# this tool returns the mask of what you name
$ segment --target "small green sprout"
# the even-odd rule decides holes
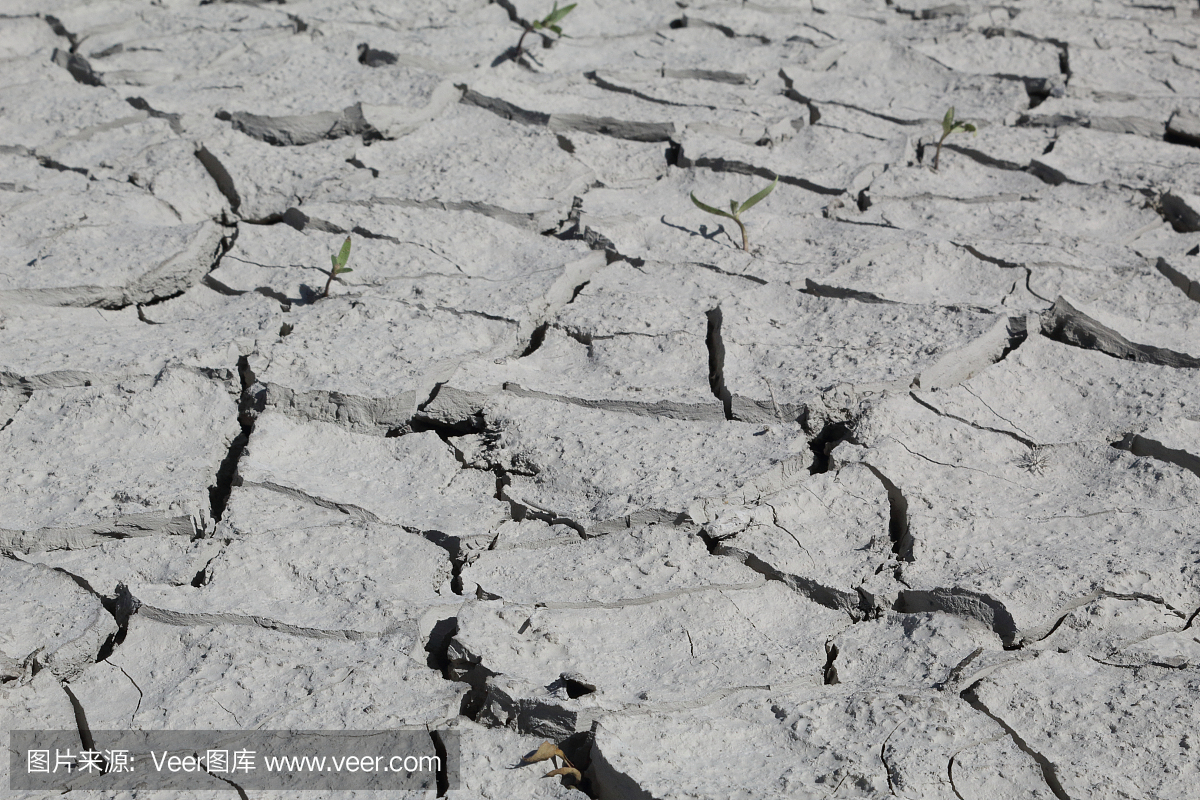
[[[942,125],[943,132],[941,137],[938,142],[933,163],[933,170],[936,172],[938,168],[940,153],[943,143],[948,136],[957,132],[969,132],[974,135],[976,131],[976,127],[972,124],[954,120],[955,112],[954,107],[950,107],[943,118]]]
[[[767,187],[740,204],[735,201],[730,201],[730,213],[705,204],[699,200],[691,192],[691,199],[698,208],[710,214],[726,217],[733,220],[738,226],[741,232],[743,245],[743,250],[749,251],[746,227],[740,219],[741,213],[752,207],[768,196],[778,183],[778,176]]]
[[[354,271],[346,266],[351,250],[351,239],[348,235],[338,255],[331,255],[332,268],[324,290],[323,297],[328,297],[331,284],[334,278],[341,275]]]
[[[551,31],[559,37],[566,38],[572,38],[563,33],[559,22],[576,7],[577,3],[572,3],[560,9],[556,0],[550,13],[542,19],[529,23],[522,21],[524,29],[516,47],[514,58],[519,58],[523,52],[522,48],[524,39],[528,34],[536,31],[547,30]]]

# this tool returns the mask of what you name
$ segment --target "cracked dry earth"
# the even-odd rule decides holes
[[[1200,535],[1200,6],[1197,2],[853,0],[579,0],[553,47],[536,34],[516,58],[521,23],[550,11],[533,0],[291,0],[268,3],[6,0],[0,20],[0,609],[0,729],[373,729],[412,725],[461,732],[460,782],[435,794],[452,798],[959,798],[1192,798],[1200,784]],[[518,764],[545,739],[560,744],[585,776],[578,788]],[[751,252],[732,225],[693,206],[749,197],[778,175],[778,188],[747,215]],[[979,131],[947,138],[936,173],[931,160],[948,107]],[[352,270],[323,297],[328,261],[349,234]]]

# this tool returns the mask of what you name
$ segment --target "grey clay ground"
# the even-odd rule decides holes
[[[407,725],[461,731],[460,780],[448,798],[824,798],[1186,800],[1199,786],[1200,625],[1200,5],[1193,1],[978,0],[583,0],[561,23],[570,37],[513,58],[521,23],[550,12],[540,0],[280,0],[273,2],[6,0],[0,25],[0,728],[370,730]],[[544,739],[560,743],[584,772],[579,789],[518,763]],[[750,253],[733,225],[694,207],[748,197],[778,175],[779,187],[748,214]],[[322,299],[327,263],[349,233],[352,271]],[[952,135],[930,169],[948,107],[979,132]]]

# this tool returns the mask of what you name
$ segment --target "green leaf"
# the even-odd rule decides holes
[[[752,207],[768,196],[776,186],[778,182],[778,177],[776,177],[769,186],[757,193],[740,205],[739,212],[743,212]]]
[[[337,257],[331,254],[331,261],[333,270],[336,274],[338,268],[338,264]]]
[[[942,122],[943,131],[946,133],[952,132],[954,125],[954,119],[955,111],[954,107],[950,107],[946,113]]]
[[[562,29],[557,25],[548,25],[547,28],[555,33],[556,35],[563,36]]]
[[[560,9],[557,6],[557,2],[555,2],[554,7],[549,15],[542,20],[544,25],[549,26],[560,21],[576,7],[577,3],[573,3]]]
[[[339,275],[348,273],[353,272],[353,268],[341,268],[337,271]]]
[[[689,196],[695,205],[702,210],[708,213],[719,216],[727,217],[733,219],[732,215],[725,211],[707,205],[698,200],[693,193]]]
[[[339,266],[343,266],[347,263],[351,250],[351,238],[348,236],[345,241],[338,256],[338,260]]]
[[[730,204],[731,213],[736,216],[739,212],[739,206],[737,202],[731,199]]]

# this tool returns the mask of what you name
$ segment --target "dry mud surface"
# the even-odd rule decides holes
[[[406,796],[467,798],[666,798],[1179,799],[1197,796],[1200,665],[1200,9],[1196,2],[855,0],[583,0],[561,23],[570,39],[529,35],[518,58],[520,26],[551,11],[542,0],[280,0],[276,2],[5,0],[0,36],[0,729],[379,729],[409,725],[462,732],[458,783]],[[581,786],[519,762],[545,739],[559,744],[583,774]],[[778,188],[746,214],[750,251],[732,222],[696,208],[748,198],[778,176]],[[352,270],[326,288],[328,260],[349,234]],[[947,108],[978,129],[948,137],[932,167]]]

